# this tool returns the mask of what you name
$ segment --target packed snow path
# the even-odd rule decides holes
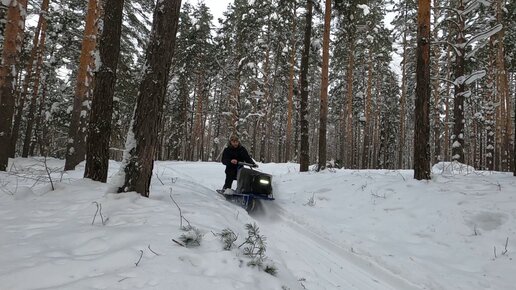
[[[10,173],[0,173],[0,222],[3,232],[0,236],[0,289],[503,289],[512,289],[516,283],[513,258],[516,240],[516,178],[504,173],[475,172],[469,168],[455,168],[445,164],[435,168],[432,181],[424,182],[412,180],[412,171],[361,171],[345,170],[299,173],[297,164],[263,164],[259,169],[274,175],[275,202],[263,202],[260,212],[250,216],[242,209],[226,201],[213,190],[222,186],[224,177],[223,166],[217,163],[187,162],[156,162],[150,199],[143,198],[134,193],[112,194],[116,187],[81,179],[83,167],[61,175],[62,160],[50,160],[49,167],[55,171],[52,175],[57,184],[55,191],[51,191],[41,161],[36,159],[17,159]],[[267,255],[278,268],[277,278],[249,266],[240,249],[223,251],[220,239],[212,234],[229,227],[239,235],[238,246],[246,234],[245,223],[256,223],[267,240]],[[183,233],[179,228],[179,213],[170,196],[181,206],[183,217],[205,234],[201,246],[196,248],[183,248],[172,242]],[[92,224],[97,204],[102,206],[104,226],[99,215]],[[116,173],[118,164],[112,162],[109,175]]]

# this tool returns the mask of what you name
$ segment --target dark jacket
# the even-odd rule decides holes
[[[255,164],[255,163],[250,156],[247,150],[241,144],[236,148],[230,145],[224,149],[222,156],[222,162],[226,167],[225,173],[237,176],[236,175],[237,173],[238,165],[231,163],[231,160],[235,159],[240,162],[244,162],[248,163]]]

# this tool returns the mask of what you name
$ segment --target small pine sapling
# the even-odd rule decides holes
[[[234,243],[238,238],[238,237],[231,229],[227,228],[225,229],[223,229],[221,233],[218,233],[214,235],[219,236],[224,244],[224,248],[222,249],[229,251],[233,247]]]
[[[263,264],[266,258],[265,254],[266,250],[266,237],[259,233],[259,227],[255,224],[246,224],[246,228],[248,232],[248,236],[244,242],[238,248],[244,246],[243,253],[252,260],[248,262],[248,266],[255,266],[261,269],[265,269]],[[277,272],[273,266],[266,266],[267,272],[271,274]]]
[[[191,229],[186,232],[187,233],[180,235],[179,239],[182,243],[187,248],[200,246],[203,236],[203,234],[197,228],[193,227],[191,227]]]
[[[271,265],[266,265],[264,269],[264,273],[265,272],[273,276],[276,276],[278,270],[277,269],[274,265],[270,264]]]

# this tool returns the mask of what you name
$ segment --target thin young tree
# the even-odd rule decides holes
[[[97,5],[97,0],[89,0],[88,5],[84,32],[77,76],[74,100],[72,115],[68,135],[67,151],[66,152],[65,170],[73,170],[78,164],[84,160],[86,151],[86,143],[87,119],[89,114],[88,97],[91,92],[91,73],[94,62],[93,56],[96,44],[97,29],[95,24],[98,16]]]
[[[163,109],[163,105],[176,38],[181,0],[161,0],[156,6],[153,16],[153,23],[146,55],[145,70],[139,88],[136,107],[132,122],[127,136],[124,160],[121,170],[126,174],[124,184],[118,191],[135,191],[148,198],[158,135],[159,122]]]
[[[308,110],[308,92],[309,88],[308,81],[308,70],[311,39],[312,21],[312,11],[313,5],[312,0],[308,0],[307,2],[305,19],[306,23],[304,34],[304,43],[301,64],[301,71],[300,80],[301,86],[300,115],[301,137],[300,152],[300,172],[304,172],[308,171],[309,163],[309,133]]]
[[[429,150],[430,132],[430,120],[429,116],[430,106],[430,0],[420,0],[418,10],[417,54],[416,82],[417,80],[416,91],[415,122],[414,151],[414,178],[418,180],[426,179],[430,179],[430,154]]]
[[[27,0],[20,0],[18,1],[10,1],[8,8],[6,20],[7,20],[4,33],[2,57],[0,65],[0,171],[6,171],[8,165],[9,151],[11,140],[11,127],[14,110],[15,102],[16,67],[18,61],[23,37],[22,35],[24,30],[27,6]]]
[[[329,59],[329,45],[331,18],[331,0],[325,0],[325,8],[323,42],[322,71],[321,85],[320,106],[319,133],[319,147],[318,166],[318,170],[324,170],[326,166],[327,146],[326,147],[327,141],[326,137],[327,131],[328,107],[328,85],[329,81],[328,79],[329,71],[328,73]]]
[[[95,68],[94,82],[95,84],[93,92],[91,113],[88,131],[85,177],[97,181],[106,182],[107,178],[109,157],[109,147],[111,132],[111,123],[113,111],[113,99],[116,80],[117,65],[119,57],[121,32],[124,0],[107,1],[104,7],[105,14],[104,14],[101,34],[98,46],[99,67]]]

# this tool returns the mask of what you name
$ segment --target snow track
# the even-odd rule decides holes
[[[275,252],[291,271],[299,276],[300,282],[308,289],[345,289],[378,290],[382,289],[403,290],[425,289],[412,284],[353,252],[352,248],[344,248],[303,226],[295,222],[296,217],[290,214],[286,214],[285,210],[279,206],[274,204],[263,205],[265,215],[255,215],[256,219],[261,222],[263,232],[268,238],[270,244],[276,248]]]

